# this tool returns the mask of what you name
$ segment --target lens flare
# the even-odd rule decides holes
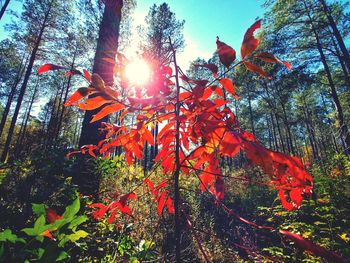
[[[146,61],[141,59],[137,59],[130,62],[126,67],[125,72],[126,76],[130,82],[134,84],[141,85],[145,84],[149,81],[151,72],[150,73],[150,68]]]

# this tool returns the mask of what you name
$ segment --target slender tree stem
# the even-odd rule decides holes
[[[179,119],[180,111],[180,101],[179,97],[180,91],[179,78],[179,74],[178,67],[176,59],[176,53],[171,41],[170,39],[170,44],[172,49],[173,55],[173,60],[175,68],[176,97],[175,111],[176,119],[176,123],[175,130],[176,128],[175,139],[175,161],[174,184],[174,199],[175,221],[175,258],[177,263],[181,263],[181,253],[180,242],[181,232],[179,219],[179,215],[180,209],[179,210],[180,202],[179,177],[181,166],[179,154],[180,154],[180,139],[179,135],[180,131],[180,123]]]

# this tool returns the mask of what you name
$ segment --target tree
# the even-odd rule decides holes
[[[145,19],[146,26],[142,26],[138,29],[141,37],[144,41],[140,45],[141,50],[145,53],[145,56],[155,60],[160,64],[166,66],[169,62],[170,56],[172,51],[170,43],[170,39],[175,50],[180,51],[184,46],[183,29],[185,21],[183,20],[181,21],[176,19],[175,13],[171,12],[169,5],[165,3],[158,6],[155,4],[151,7]]]
[[[168,66],[171,60],[171,53],[173,52],[172,48],[176,51],[180,51],[184,46],[183,29],[185,21],[184,20],[180,21],[176,19],[175,13],[172,12],[168,4],[164,3],[158,6],[155,4],[151,7],[145,19],[146,26],[141,26],[139,29],[140,38],[144,40],[140,44],[140,48],[143,52],[143,56],[154,63],[158,67],[164,67]],[[153,162],[154,158],[158,153],[158,143],[155,141],[153,146],[151,146],[150,157],[151,162]],[[144,167],[148,168],[148,144],[146,141]],[[155,122],[154,134],[153,134],[156,139],[159,129],[159,123]]]
[[[214,80],[194,80],[181,73],[177,63],[175,50],[172,46],[172,60],[175,70],[174,75],[170,67],[162,68],[149,87],[157,90],[157,95],[149,98],[129,97],[120,97],[120,91],[112,89],[104,83],[97,73],[91,79],[89,88],[80,88],[68,99],[67,106],[74,105],[82,109],[93,108],[97,105],[103,105],[100,111],[94,115],[92,122],[97,121],[110,114],[123,111],[120,116],[121,126],[105,123],[106,137],[96,145],[85,145],[77,152],[88,153],[95,157],[97,152],[110,156],[114,147],[124,147],[126,160],[130,165],[137,159],[142,159],[145,142],[153,144],[154,139],[149,127],[154,119],[158,121],[168,121],[157,136],[157,140],[162,147],[156,158],[162,167],[165,178],[157,187],[148,177],[144,181],[158,204],[158,215],[160,216],[165,208],[175,216],[175,262],[181,262],[181,247],[180,240],[182,228],[180,224],[180,216],[186,218],[191,229],[191,223],[180,200],[180,172],[188,176],[193,173],[199,178],[200,189],[211,194],[218,205],[229,215],[257,228],[277,231],[271,227],[260,226],[239,216],[220,201],[224,198],[224,180],[219,160],[224,157],[234,157],[241,150],[252,163],[260,166],[265,173],[270,176],[271,182],[278,189],[282,205],[289,211],[301,206],[304,194],[311,194],[313,184],[313,180],[299,159],[267,149],[261,145],[254,135],[241,129],[232,111],[226,106],[228,101],[223,92],[217,92],[218,87],[236,97],[233,82],[223,76],[243,63],[246,69],[267,78],[267,73],[257,65],[252,63],[253,58],[272,63],[280,62],[290,68],[289,64],[268,53],[253,53],[258,47],[258,42],[253,33],[262,25],[260,20],[252,25],[245,34],[241,50],[242,61],[231,66],[236,57],[236,52],[229,46],[217,39],[218,54],[221,62],[227,69],[224,73],[218,76],[218,67],[213,64],[202,65],[212,71]],[[93,214],[100,220],[107,212],[111,212],[108,221],[113,224],[117,211],[130,215],[131,211],[126,201],[137,198],[135,192],[129,192],[107,206],[99,203],[90,206],[97,209]],[[308,242],[300,236],[283,230],[278,232],[301,245],[308,243],[307,250],[327,258],[335,257],[334,253],[320,249],[317,245]],[[126,60],[120,53],[114,68],[121,80],[120,89],[123,90],[124,69]],[[138,113],[135,125],[123,126],[125,115]],[[169,192],[166,187],[173,181],[174,203]],[[186,83],[187,91],[181,92],[180,77]],[[57,66],[49,68],[44,64],[44,71],[61,68]],[[220,99],[212,98],[213,92],[219,93]],[[129,83],[128,89],[138,88],[135,84]],[[85,77],[88,81],[91,77],[85,73]],[[155,110],[161,113],[155,116]],[[157,82],[160,77],[163,82]],[[193,145],[190,150],[190,140]],[[88,96],[95,93],[95,97]],[[205,252],[201,250],[205,258]]]
[[[94,60],[93,73],[98,74],[107,85],[113,86],[114,74],[112,65],[104,59],[108,58],[114,60],[116,56],[118,48],[119,30],[121,19],[121,12],[123,4],[123,0],[106,0],[102,20],[99,29],[99,34],[95,56]],[[98,109],[94,111],[87,111],[84,116],[79,144],[81,146],[91,144],[96,144],[100,141],[102,137],[98,130],[101,126],[101,122],[108,120],[104,119],[98,122],[90,123],[92,118],[98,111]]]
[[[1,0],[1,2],[2,6],[1,4],[0,15],[0,20],[1,20],[6,10],[8,5],[10,2],[10,0],[5,0],[5,1],[3,4]]]
[[[316,65],[322,65],[328,85],[330,94],[333,102],[336,114],[336,119],[343,144],[343,150],[349,155],[350,137],[345,114],[344,106],[341,102],[339,92],[337,89],[337,84],[334,79],[333,66],[334,68],[332,57],[329,55],[330,49],[333,54],[335,53],[332,39],[329,35],[329,24],[321,14],[325,13],[320,8],[319,1],[312,1],[304,0],[302,1],[289,1],[289,5],[284,5],[279,1],[267,1],[267,4],[272,7],[269,16],[270,31],[277,36],[283,35],[284,40],[289,42],[288,47],[285,51],[289,52],[292,54],[299,54],[295,57],[303,58],[308,64],[301,65],[300,60],[294,62],[302,67],[307,68],[311,72],[315,72]],[[346,27],[342,29],[346,32]]]
[[[34,39],[32,48],[27,67],[25,72],[24,77],[19,93],[14,113],[12,118],[10,127],[8,132],[7,137],[0,161],[3,162],[6,160],[9,151],[16,122],[27,87],[28,82],[31,75],[35,60],[46,29],[49,27],[53,27],[57,26],[56,19],[58,18],[59,14],[68,13],[67,6],[68,8],[68,4],[61,5],[55,0],[47,0],[43,1],[31,0],[27,0],[24,4],[24,11],[22,15],[22,20],[27,23],[27,29],[28,34]]]

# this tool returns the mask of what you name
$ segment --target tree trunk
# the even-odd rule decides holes
[[[254,123],[253,114],[251,102],[251,99],[249,87],[248,88],[248,102],[249,112],[250,118],[251,130],[254,135],[255,135],[255,130]]]
[[[277,137],[275,124],[274,120],[273,115],[274,114],[270,113],[271,122],[272,126],[272,133],[274,141],[275,149],[277,151],[279,151],[279,147]]]
[[[348,129],[344,121],[344,116],[343,111],[333,80],[330,69],[326,60],[326,58],[323,51],[321,42],[318,34],[314,26],[313,20],[309,12],[307,14],[309,19],[312,32],[314,35],[316,42],[317,48],[319,52],[322,64],[323,64],[327,79],[329,83],[331,90],[331,94],[335,107],[337,115],[337,119],[339,123],[340,128],[340,133],[343,139],[345,144],[344,151],[347,155],[350,155],[350,135],[348,131]],[[308,9],[308,8],[304,1],[305,8]],[[350,59],[349,62],[350,64]]]
[[[119,29],[121,18],[121,11],[123,4],[123,0],[106,0],[102,21],[100,27],[98,42],[94,60],[93,73],[96,73],[105,81],[106,85],[113,85],[113,81],[114,77],[113,68],[110,63],[106,62],[103,58],[110,58],[114,60],[115,58],[118,47]],[[101,122],[105,122],[109,119],[106,117],[93,123],[90,123],[93,115],[97,113],[100,109],[88,111],[86,110],[82,125],[82,131],[79,144],[81,146],[88,144],[97,144],[103,137],[99,132]]]
[[[294,156],[295,155],[294,146],[293,147],[292,136],[290,126],[287,117],[287,112],[286,114],[285,104],[281,102],[281,105],[283,113],[283,121],[285,125],[287,133],[286,135],[287,139],[287,144],[290,154],[291,152]]]
[[[40,30],[30,57],[29,62],[24,78],[20,91],[17,101],[16,107],[12,119],[7,138],[5,144],[4,149],[2,153],[0,161],[4,163],[8,155],[13,134],[15,126],[21,105],[27,86],[32,70],[36,56],[42,37],[42,36],[47,25],[46,24],[49,14],[50,14],[53,1],[51,1],[47,11],[46,13],[42,24]]]
[[[17,143],[16,143],[14,156],[19,156],[21,151],[21,147],[23,144],[25,136],[28,123],[30,116],[31,110],[34,103],[35,98],[37,93],[37,89],[39,84],[39,78],[34,89],[32,97],[30,102],[29,105],[25,119],[24,125],[22,131],[19,136]]]
[[[59,137],[60,130],[62,125],[63,118],[65,110],[65,106],[64,105],[68,97],[69,92],[70,88],[71,80],[72,76],[71,74],[68,78],[68,79],[64,96],[63,103],[61,104],[63,104],[59,119],[58,120],[57,128],[55,137],[55,141],[57,141]],[[75,61],[78,49],[76,46],[76,48],[73,57],[72,63],[70,69],[73,70],[75,65]]]
[[[1,7],[0,14],[0,20],[1,20],[5,12],[10,1],[11,0],[5,0],[5,2],[3,6]]]
[[[328,5],[327,5],[325,0],[319,0],[321,4],[329,22],[329,24],[332,29],[333,33],[337,40],[339,46],[343,54],[345,64],[346,64],[348,71],[349,73],[350,71],[350,57],[349,52],[346,47],[343,39],[333,18],[330,10],[329,9]]]
[[[25,66],[27,62],[27,61],[24,63],[23,64],[25,55],[24,55],[21,62],[20,67],[17,73],[16,78],[13,84],[9,95],[6,103],[5,107],[0,124],[0,136],[1,136],[5,126],[6,122],[11,106],[13,99],[17,89],[17,87],[22,77]]]
[[[349,92],[350,90],[350,71],[348,71],[344,62],[341,56],[340,51],[333,37],[332,38],[332,42],[334,46],[336,55],[338,59],[341,66],[342,70],[344,74],[344,80],[346,85],[348,89]]]

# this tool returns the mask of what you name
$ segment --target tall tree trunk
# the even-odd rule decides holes
[[[274,116],[276,120],[277,130],[279,135],[280,143],[280,144],[282,148],[282,152],[286,153],[286,149],[285,147],[283,135],[280,124],[277,113],[275,112],[274,111]]]
[[[19,156],[19,155],[21,151],[21,147],[23,144],[25,136],[28,123],[30,116],[31,111],[37,94],[37,90],[39,83],[39,79],[38,77],[37,83],[34,89],[32,97],[30,101],[26,116],[25,115],[25,120],[23,128],[21,133],[19,137],[15,147],[15,151],[14,156]]]
[[[337,119],[339,123],[340,129],[340,133],[343,139],[345,144],[344,151],[347,155],[350,155],[350,135],[348,131],[348,129],[344,121],[344,116],[343,111],[333,80],[330,69],[326,60],[326,59],[318,33],[314,25],[313,20],[309,12],[307,12],[310,23],[311,29],[316,41],[317,48],[319,52],[322,64],[323,64],[327,79],[329,83],[331,90],[331,94],[335,107],[337,115]],[[304,0],[304,2],[305,8],[308,9],[307,5],[306,4]],[[350,64],[350,59],[349,62]]]
[[[123,4],[123,0],[106,0],[102,21],[100,27],[98,42],[94,60],[93,73],[96,73],[105,81],[106,85],[113,85],[114,74],[112,65],[103,59],[105,58],[112,58],[114,61],[118,48],[119,28],[121,20],[121,11]],[[90,123],[93,115],[97,113],[100,109],[90,111],[86,111],[85,114],[82,125],[82,131],[79,144],[80,146],[88,144],[96,144],[103,138],[99,132],[101,122],[105,122],[109,119],[106,117],[93,123]]]
[[[19,112],[21,105],[27,86],[32,70],[36,56],[40,43],[42,39],[42,36],[47,25],[46,23],[49,15],[51,11],[52,3],[53,5],[53,0],[52,0],[49,5],[48,9],[46,13],[42,24],[40,30],[30,57],[29,62],[24,78],[20,91],[17,101],[16,107],[14,112],[9,130],[8,134],[2,154],[0,160],[1,162],[5,162],[6,159],[8,155],[16,122],[18,117]]]
[[[56,108],[58,106],[56,106],[59,99],[59,88],[58,88],[54,97],[55,98],[52,105],[48,123],[47,126],[45,142],[45,146],[46,148],[49,144],[49,142],[53,136],[54,133],[55,117],[57,113]]]
[[[287,112],[286,114],[285,104],[281,102],[282,109],[283,113],[283,121],[286,128],[287,134],[286,133],[287,140],[287,144],[290,154],[291,152],[294,156],[295,155],[294,146],[293,147],[292,136],[290,126],[287,117]]]
[[[255,135],[255,130],[254,123],[253,114],[251,102],[251,97],[249,87],[248,88],[248,102],[249,114],[250,118],[251,130],[254,135]]]
[[[350,71],[348,71],[344,62],[341,55],[337,45],[335,42],[334,38],[332,36],[332,41],[335,49],[336,55],[338,59],[341,66],[342,70],[344,74],[344,80],[347,87],[350,92]]]
[[[68,79],[64,96],[62,105],[63,104],[62,108],[58,121],[57,125],[57,129],[55,139],[56,142],[58,140],[60,131],[62,124],[64,114],[65,110],[65,106],[64,105],[68,97],[69,92],[70,88],[71,80],[72,76],[71,74],[68,78]],[[78,49],[77,45],[73,56],[72,63],[70,69],[73,70],[75,66],[75,61]]]
[[[334,35],[337,40],[339,46],[343,54],[345,64],[346,64],[349,73],[350,71],[350,56],[349,52],[346,47],[344,41],[338,28],[334,20],[331,12],[325,0],[319,0],[321,4],[329,22],[329,24],[332,29]]]
[[[272,133],[274,141],[275,149],[277,151],[279,151],[279,146],[277,137],[275,124],[274,120],[273,115],[274,114],[270,113],[271,122],[272,126]]]
[[[1,7],[0,14],[0,20],[1,20],[5,12],[10,1],[11,0],[5,0],[5,2],[3,6]]]
[[[24,63],[24,59],[26,55],[25,54],[22,58],[22,60],[19,68],[14,82],[11,88],[5,107],[0,124],[0,138],[1,136],[5,126],[6,122],[11,106],[13,99],[17,89],[17,87],[22,77],[24,70],[25,66],[27,62],[28,56],[25,62]]]

